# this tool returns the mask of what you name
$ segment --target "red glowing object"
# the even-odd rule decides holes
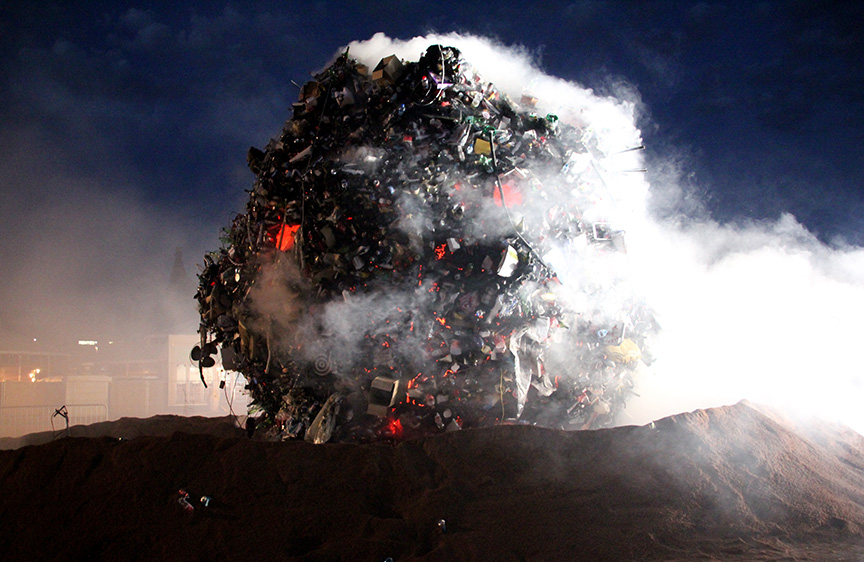
[[[506,183],[501,186],[501,190],[495,188],[493,194],[493,199],[496,205],[500,207],[502,206],[501,193],[503,190],[504,202],[509,209],[515,205],[522,205],[522,195],[511,183]]]
[[[403,427],[400,419],[394,419],[389,422],[388,426],[388,432],[392,435],[397,438],[401,437],[403,431]]]
[[[285,252],[290,251],[294,246],[296,233],[299,229],[301,225],[290,225],[282,224],[267,230],[271,243],[274,243],[279,250]]]

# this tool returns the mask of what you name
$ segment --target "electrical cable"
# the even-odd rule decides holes
[[[505,200],[503,187],[499,178],[493,131],[489,130],[489,140],[496,185],[501,200],[501,204],[504,209],[509,222],[519,240],[523,243],[539,264],[552,274],[551,276],[555,278],[555,273],[553,269],[546,265],[540,256],[522,235],[519,231],[513,219]]]

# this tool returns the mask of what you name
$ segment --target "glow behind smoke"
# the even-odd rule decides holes
[[[628,259],[635,289],[657,313],[663,330],[651,348],[658,361],[643,371],[637,390],[642,398],[631,400],[624,423],[638,423],[697,408],[717,406],[747,399],[843,422],[860,432],[864,431],[864,414],[860,404],[864,387],[864,369],[856,358],[864,335],[864,249],[824,245],[787,214],[776,221],[740,226],[722,225],[700,216],[679,217],[675,222],[662,222],[646,214],[647,196],[667,201],[681,196],[677,177],[669,177],[648,187],[643,174],[622,172],[640,166],[640,152],[607,157],[602,171],[622,215],[616,219],[627,228]],[[483,38],[447,34],[396,41],[378,33],[371,40],[349,44],[351,56],[370,66],[391,53],[413,61],[432,43],[457,46],[481,75],[514,98],[526,93],[538,98],[538,113],[556,112],[564,119],[582,119],[605,130],[597,132],[609,151],[632,145],[639,134],[634,121],[639,101],[598,97],[585,88],[541,73],[524,50],[505,47]],[[682,169],[681,163],[648,162],[657,169]],[[574,269],[573,275],[591,275]]]
[[[633,252],[638,278],[645,286],[648,299],[659,313],[663,329],[655,347],[658,361],[641,386],[642,399],[631,403],[635,423],[677,411],[733,403],[743,398],[843,422],[860,432],[864,427],[860,404],[862,393],[862,368],[856,357],[862,334],[861,318],[864,311],[864,272],[861,249],[834,249],[820,243],[787,214],[775,223],[752,225],[743,228],[723,227],[711,222],[697,222],[682,230],[655,225],[640,243],[647,247]]]

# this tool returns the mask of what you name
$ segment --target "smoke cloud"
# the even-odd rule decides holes
[[[194,262],[184,262],[186,278],[178,278],[171,287],[172,264],[178,247],[188,259],[199,254],[204,243],[195,243],[195,227],[184,213],[161,210],[144,200],[129,172],[118,165],[110,177],[98,177],[65,169],[56,163],[70,161],[63,143],[27,128],[11,127],[0,133],[0,145],[7,157],[0,165],[0,175],[10,188],[3,192],[4,235],[0,239],[0,300],[0,329],[13,340],[6,345],[16,350],[20,341],[35,339],[65,346],[80,339],[134,339],[155,333],[189,333],[195,330],[194,289]]]
[[[858,248],[825,246],[788,214],[776,221],[733,226],[697,219],[675,226],[652,221],[641,239],[632,244],[647,247],[631,252],[635,272],[664,328],[656,343],[657,362],[649,375],[641,380],[641,399],[631,404],[635,423],[676,411],[733,403],[743,398],[843,422],[861,432],[864,426],[858,402],[862,389],[862,372],[855,360],[856,343],[863,334],[860,319],[864,306],[864,252]]]
[[[641,153],[621,153],[617,162],[606,161],[621,224],[626,225],[628,281],[655,311],[662,329],[651,346],[657,362],[643,371],[636,389],[640,396],[629,403],[623,423],[646,423],[656,418],[697,408],[728,404],[747,399],[845,423],[862,433],[864,420],[859,401],[864,389],[864,374],[855,356],[864,331],[864,249],[839,243],[825,245],[787,213],[775,221],[752,222],[745,218],[722,225],[705,215],[697,186],[688,185],[687,162],[677,154],[656,155],[649,150],[648,175],[629,171],[642,166]],[[536,95],[538,112],[553,111],[569,119],[580,118],[567,110],[590,112],[591,122],[609,124],[604,136],[611,152],[634,144],[641,104],[639,98],[619,99],[598,97],[589,89],[541,73],[525,49],[505,47],[487,39],[457,35],[433,35],[400,42],[377,33],[371,40],[349,44],[350,54],[369,65],[392,53],[414,61],[430,43],[452,44],[460,49],[481,75],[512,96]],[[571,272],[562,265],[558,274],[583,281],[593,273],[575,265]],[[663,140],[644,137],[645,145],[661,144]],[[634,93],[632,86],[619,91]]]

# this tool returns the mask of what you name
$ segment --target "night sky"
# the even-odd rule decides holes
[[[352,41],[369,39],[376,31],[401,40],[437,31],[481,35],[528,51],[542,71],[606,94],[637,100],[637,119],[646,147],[647,178],[654,187],[674,173],[681,197],[652,199],[651,208],[657,218],[698,217],[733,226],[775,220],[787,212],[829,248],[864,244],[864,159],[860,157],[864,116],[862,44],[864,5],[854,2],[612,2],[483,3],[402,1],[396,2],[179,2],[174,4],[117,2],[56,3],[8,2],[0,3],[0,333],[10,341],[18,337],[86,338],[128,329],[127,320],[146,313],[171,273],[176,248],[181,248],[191,285],[186,293],[194,330],[194,279],[204,252],[217,249],[219,232],[243,208],[254,179],[244,160],[249,145],[262,147],[281,130],[302,83]]]

